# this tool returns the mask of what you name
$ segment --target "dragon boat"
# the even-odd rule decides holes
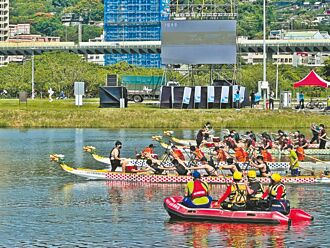
[[[328,170],[330,166],[330,161],[325,161],[323,162],[300,162],[301,169],[305,172],[315,173]],[[90,153],[93,158],[97,161],[105,164],[110,165],[110,161],[108,157],[105,157],[96,153],[96,148],[92,146],[85,146],[83,151]],[[289,162],[268,162],[268,164],[269,168],[273,171],[285,171],[289,170],[290,166]],[[140,159],[127,159],[127,160],[131,165],[139,167],[146,166],[146,160]],[[166,167],[172,166],[174,165],[170,162],[168,161],[164,161],[160,163],[160,165]],[[255,169],[250,167],[248,163],[239,163],[240,167],[242,168]],[[219,163],[219,166],[226,164],[224,163]]]
[[[189,147],[192,145],[196,146],[196,141],[194,140],[187,140],[179,139],[175,137],[171,136],[170,138],[169,136],[170,142],[171,142],[179,149],[183,151],[185,151],[183,150],[189,151]],[[319,144],[312,144],[309,148],[304,150],[305,154],[308,155],[330,155],[330,149],[318,149]],[[288,151],[286,150],[272,149],[267,150],[272,154],[277,155],[287,155]],[[161,136],[153,136],[153,140],[158,141],[161,146],[166,149],[168,149],[169,145],[164,142]],[[201,148],[204,153],[208,153],[210,150],[210,148],[214,147],[216,143],[212,142],[206,142],[204,147]],[[230,149],[229,153],[234,153],[234,151]]]
[[[167,211],[171,218],[176,219],[202,221],[208,220],[209,221],[243,223],[272,224],[276,224],[291,225],[292,222],[300,222],[309,221],[313,220],[314,217],[300,209],[292,208],[287,216],[279,212],[273,211],[234,211],[226,210],[219,208],[215,208],[212,206],[209,208],[189,208],[181,204],[183,197],[181,196],[174,196],[172,197],[165,198],[164,203],[164,207],[166,211]]]
[[[132,182],[155,183],[186,183],[191,180],[192,180],[192,176],[180,176],[172,174],[168,175],[158,175],[139,173],[133,173],[111,172],[110,170],[104,169],[99,170],[95,169],[79,168],[74,168],[70,166],[64,162],[64,156],[59,154],[51,154],[50,157],[51,161],[57,162],[62,169],[67,172],[74,175],[92,180],[102,180],[117,181]],[[288,184],[302,184],[325,183],[330,183],[330,178],[327,176],[301,176],[293,177],[285,176],[282,178],[282,182]],[[226,184],[232,182],[232,177],[230,176],[226,177],[222,176],[207,176],[202,179],[211,184]],[[266,184],[270,184],[270,179],[266,177],[259,178],[261,183]],[[132,165],[131,160],[128,164]]]

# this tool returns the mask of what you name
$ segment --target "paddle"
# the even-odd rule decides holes
[[[315,160],[315,161],[325,163],[330,163],[328,161],[324,161],[309,155],[304,154],[306,155],[305,156]]]
[[[221,169],[221,165],[220,167],[218,162],[218,167],[221,173],[224,178],[226,186],[229,186],[230,184],[231,183],[227,182],[227,179],[225,175],[224,174],[223,170]]]

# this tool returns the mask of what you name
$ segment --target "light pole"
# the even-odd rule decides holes
[[[263,82],[265,85],[267,81],[266,66],[267,59],[266,46],[266,0],[263,0]],[[266,105],[267,89],[265,94],[264,92],[264,109],[266,109]]]
[[[34,87],[35,87],[34,83],[35,77],[35,66],[34,55],[34,51],[32,51],[31,62],[32,65],[30,66],[32,66],[31,71],[32,71],[31,80],[31,98],[34,99],[35,97]]]
[[[277,52],[276,67],[276,90],[275,95],[276,99],[278,99],[278,95],[279,81],[279,44],[278,44],[277,48]]]

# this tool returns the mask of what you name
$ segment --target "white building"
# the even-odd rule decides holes
[[[9,0],[0,0],[0,41],[5,41],[8,39],[9,35]]]
[[[299,52],[295,53],[285,53],[273,54],[271,59],[275,63],[292,65],[296,66],[300,65],[309,66],[323,66],[325,61],[330,57],[330,53],[312,52]],[[292,31],[276,30],[272,30],[270,33],[269,39],[288,40],[300,40],[323,39],[329,39],[330,43],[330,35],[326,32],[321,32],[317,30],[305,31]],[[245,53],[240,56],[246,64],[259,64],[263,63],[263,53]]]
[[[17,35],[23,35],[30,34],[30,30],[31,30],[30,24],[21,24],[13,25],[15,24],[10,24],[9,27],[9,37],[15,37]]]
[[[6,42],[9,36],[9,0],[0,0],[0,42]],[[0,57],[0,66],[5,64],[7,63],[6,58],[7,57],[1,56]]]
[[[101,65],[104,65],[105,63],[104,59],[104,55],[102,54],[88,54],[87,57],[87,61],[90,62]],[[93,39],[89,39],[89,42],[103,42],[104,40],[104,36],[103,34],[99,37],[97,37]]]

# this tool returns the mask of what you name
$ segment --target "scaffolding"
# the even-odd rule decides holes
[[[161,32],[161,21],[169,19],[170,11],[170,0],[104,0],[104,21],[105,41],[113,42],[130,41],[159,41]],[[105,64],[113,64],[122,61],[126,61],[131,64],[148,67],[160,67],[161,63],[161,59],[159,54],[112,54],[105,56]]]

